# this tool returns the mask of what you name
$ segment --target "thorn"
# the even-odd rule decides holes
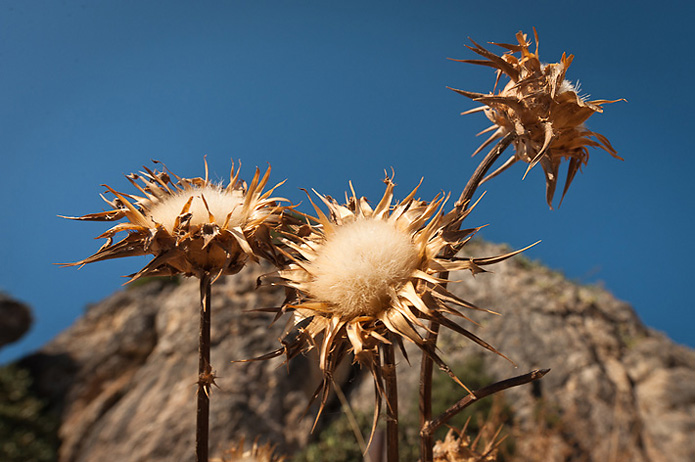
[[[216,375],[216,371],[213,371],[211,365],[207,364],[204,372],[200,374],[197,383],[198,387],[197,394],[202,389],[208,398],[210,398],[211,386],[214,386],[220,390],[221,389],[214,380],[220,377]]]

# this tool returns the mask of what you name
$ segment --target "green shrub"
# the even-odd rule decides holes
[[[294,456],[292,462],[320,462],[328,460],[335,462],[355,462],[362,461],[363,458],[354,433],[345,414],[335,420],[320,432],[316,442],[307,446]],[[355,416],[361,431],[363,435],[367,438],[371,429],[371,417],[364,413],[357,413]]]
[[[0,367],[0,460],[7,462],[51,462],[56,461],[59,442],[57,434],[58,426],[58,421],[57,417],[46,412],[46,405],[44,401],[37,397],[31,388],[32,384],[32,378],[28,370],[12,365]]]

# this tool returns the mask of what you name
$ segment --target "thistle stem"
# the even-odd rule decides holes
[[[548,373],[551,369],[543,369],[541,370],[534,370],[529,373],[519,376],[497,382],[474,391],[474,392],[465,396],[435,419],[431,421],[421,429],[421,434],[428,434],[431,436],[437,429],[463,410],[470,405],[488,396],[504,390],[531,382],[540,379]]]
[[[482,181],[489,170],[502,153],[509,145],[514,136],[510,133],[501,139],[490,151],[476,169],[466,185],[455,205],[460,212],[464,212]]]
[[[429,424],[432,417],[432,385],[433,363],[431,358],[427,355],[423,353],[423,358],[421,364],[420,387],[420,403],[419,407],[420,413],[420,428],[423,429]],[[421,461],[426,461],[431,462],[433,459],[433,436],[431,432],[426,434],[421,431],[420,444],[420,453]],[[438,322],[432,321],[429,324],[429,329],[426,339],[426,348],[435,348],[440,325]]]
[[[423,432],[430,424],[432,417],[432,385],[433,359],[423,352],[421,366],[419,403],[421,436],[420,441],[420,462],[433,462],[433,432]],[[472,198],[488,171],[506,148],[510,145],[514,135],[508,134],[497,143],[480,163],[468,181],[455,205],[458,215],[462,216],[470,204]],[[435,321],[430,321],[426,340],[427,346],[433,349],[436,348],[440,324]],[[448,248],[445,252],[445,257],[452,257],[456,250]],[[456,220],[453,225],[460,228],[461,220]],[[440,277],[447,279],[449,274],[444,272]]]
[[[382,344],[383,360],[383,371],[385,386],[387,405],[387,428],[386,437],[387,455],[386,462],[398,462],[399,458],[398,435],[398,401],[397,380],[395,358],[393,339],[391,339],[392,343],[386,343]]]
[[[200,317],[199,340],[199,353],[197,402],[196,425],[196,462],[208,462],[209,430],[209,409],[210,405],[209,394],[211,382],[214,377],[212,374],[212,369],[210,365],[210,336],[211,314],[211,287],[212,281],[209,274],[206,272],[200,280],[200,294],[201,300]]]

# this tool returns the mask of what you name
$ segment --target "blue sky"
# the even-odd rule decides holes
[[[89,265],[81,269],[56,267],[53,263],[79,260],[95,252],[102,243],[93,239],[108,227],[103,223],[80,223],[58,218],[57,214],[78,215],[103,210],[101,183],[128,192],[131,187],[123,176],[158,158],[181,176],[202,176],[205,154],[213,177],[227,178],[231,158],[242,160],[242,176],[250,176],[254,166],[273,165],[273,181],[288,180],[280,192],[295,202],[304,200],[299,188],[312,188],[341,198],[349,180],[367,198],[381,197],[383,170],[394,168],[401,198],[424,176],[421,197],[426,200],[442,190],[457,195],[479,160],[469,157],[481,140],[473,135],[488,125],[483,115],[458,115],[475,105],[445,86],[488,92],[495,78],[489,69],[445,60],[476,57],[464,47],[468,40],[512,42],[517,31],[539,30],[541,59],[556,62],[564,51],[576,55],[567,77],[581,83],[582,91],[596,99],[626,98],[629,102],[610,105],[589,120],[588,127],[607,136],[625,161],[617,161],[603,151],[592,151],[588,166],[577,176],[560,210],[548,211],[540,167],[522,181],[522,165],[486,185],[487,195],[468,221],[469,225],[491,224],[481,232],[485,238],[519,248],[542,238],[543,242],[526,253],[581,283],[602,283],[619,298],[632,304],[646,324],[685,344],[695,347],[695,315],[690,297],[693,211],[691,136],[694,98],[687,86],[693,74],[691,35],[694,7],[672,2],[618,4],[588,1],[559,7],[557,2],[437,2],[233,2],[127,1],[109,2],[0,2],[0,139],[2,165],[0,233],[0,289],[33,306],[37,324],[23,341],[0,352],[2,362],[34,350],[70,325],[91,304],[120,289],[124,276],[144,266],[144,259],[125,259]]]

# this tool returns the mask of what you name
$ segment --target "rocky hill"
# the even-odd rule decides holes
[[[466,326],[514,360],[517,367],[452,335],[443,335],[441,345],[443,358],[455,368],[476,359],[490,381],[521,374],[536,368],[553,369],[540,383],[507,391],[503,399],[508,409],[508,432],[514,440],[513,461],[690,462],[695,459],[695,353],[644,327],[631,308],[600,288],[579,286],[536,263],[517,257],[494,267],[494,274],[454,274],[453,291],[475,304],[499,311],[503,316],[476,316],[482,327]],[[20,362],[31,371],[37,393],[49,402],[49,411],[60,416],[60,462],[117,461],[122,462],[193,461],[199,291],[196,280],[154,280],[122,290],[88,309],[81,319],[37,353]],[[282,358],[263,362],[231,363],[276,349],[284,324],[270,325],[270,315],[251,309],[277,306],[283,299],[282,291],[255,288],[256,278],[265,270],[253,265],[238,275],[219,279],[212,288],[212,366],[217,370],[219,390],[213,390],[211,412],[211,453],[216,456],[241,436],[277,444],[279,451],[290,455],[311,442],[312,417],[300,419],[319,378],[310,358],[299,358],[282,367]],[[371,381],[354,371],[347,371],[341,381],[356,411],[368,410],[373,400]],[[419,370],[418,355],[412,354],[412,368],[402,359],[399,365],[400,397],[414,396]],[[479,243],[468,245],[468,252],[490,255],[500,248]],[[331,405],[313,438],[339,414],[339,406]]]

